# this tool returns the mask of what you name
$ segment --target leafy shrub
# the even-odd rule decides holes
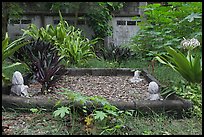
[[[160,53],[165,50],[164,49],[163,47],[168,46],[172,46],[173,44],[173,48],[180,48],[178,47],[177,47],[184,36],[187,37],[194,37],[198,39],[200,41],[202,41],[202,7],[202,3],[200,2],[168,2],[169,5],[165,6],[161,6],[160,4],[149,4],[146,6],[140,7],[144,9],[144,16],[141,16],[142,20],[142,21],[139,25],[140,29],[138,33],[132,38],[133,40],[133,44],[135,44],[131,46],[135,49],[135,52],[140,53],[141,49],[145,49],[149,51],[154,51],[156,55],[156,53]],[[143,57],[146,57],[146,54],[142,54]],[[144,17],[145,19],[142,18]]]
[[[64,66],[60,64],[60,61],[63,59],[58,56],[58,53],[56,49],[52,44],[37,40],[38,41],[34,41],[28,45],[25,46],[19,49],[19,51],[15,54],[17,54],[16,57],[20,60],[24,62],[29,66],[31,71],[33,72],[36,77],[37,81],[41,83],[42,85],[42,92],[44,92],[44,90],[48,90],[66,71],[64,68]]]
[[[122,62],[120,61],[127,60],[133,56],[133,54],[131,50],[129,48],[116,46],[113,44],[107,47],[101,48],[98,54],[98,56],[103,58],[105,60],[117,62],[120,64]]]
[[[63,56],[66,61],[67,64],[74,64],[78,65],[78,64],[86,62],[87,59],[95,57],[95,54],[92,49],[93,49],[92,45],[94,45],[97,41],[97,39],[91,40],[90,40],[86,38],[82,35],[82,31],[79,29],[77,29],[73,26],[69,26],[67,22],[63,19],[60,12],[59,11],[60,16],[60,20],[59,24],[54,28],[51,24],[47,25],[45,29],[43,27],[39,29],[38,29],[36,25],[32,24],[31,24],[27,30],[23,30],[25,36],[29,36],[37,40],[39,38],[44,41],[49,42],[56,46],[60,56]]]
[[[112,34],[112,25],[111,27],[110,22],[112,18],[112,12],[121,9],[123,6],[124,2],[95,2],[97,3],[92,3],[94,4],[93,8],[90,8],[86,16],[87,18],[87,22],[90,27],[91,27],[94,32],[94,37],[102,38],[102,39],[106,37],[107,36],[111,36]]]

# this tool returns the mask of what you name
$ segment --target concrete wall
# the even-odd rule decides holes
[[[146,2],[128,2],[122,10],[121,9],[119,13],[116,13],[115,17],[113,17],[113,19],[110,23],[113,27],[113,35],[105,39],[105,45],[113,44],[117,46],[123,45],[128,43],[131,42],[131,38],[136,35],[139,30],[138,22],[141,22],[141,20],[133,20],[133,17],[139,16],[143,14],[143,10],[138,8],[140,7],[139,6],[145,5],[148,3]]]
[[[23,31],[20,29],[25,29],[29,26],[30,22],[29,24],[23,24],[23,21],[21,20],[29,20],[38,27],[38,28],[43,27],[42,16],[38,16],[36,15],[34,16],[24,16],[20,19],[16,20],[15,21],[14,25],[12,22],[12,18],[9,22],[8,27],[8,33],[11,39],[12,40],[13,40],[17,37],[23,34]],[[93,30],[89,27],[87,25],[85,19],[82,24],[76,27],[82,30],[82,34],[88,38],[91,39],[94,34]],[[45,26],[49,24],[53,25],[55,27],[58,23],[60,19],[59,16],[43,16],[44,20],[44,24]],[[74,25],[74,17],[64,17],[65,20],[67,20],[69,25]]]
[[[78,24],[77,27],[78,28],[82,30],[82,34],[88,38],[91,39],[94,34],[93,30],[89,27],[88,27],[87,23],[85,19],[81,19],[81,22],[82,23],[78,22],[79,23],[81,24]],[[59,22],[60,19],[59,16],[46,16],[46,24],[51,24],[55,26],[58,24],[54,24],[54,21]],[[68,17],[64,16],[63,18],[67,21],[69,25],[74,25],[75,18],[73,17]]]
[[[12,40],[13,40],[17,37],[22,35],[23,33],[24,32],[20,29],[26,29],[29,25],[31,23],[28,23],[30,21],[37,26],[40,26],[38,27],[42,26],[40,16],[23,16],[22,18],[17,20],[15,18],[15,22],[13,24],[12,20],[13,22],[13,19],[10,19],[8,25],[8,34],[11,39]],[[25,22],[23,21],[28,21],[27,23]]]
[[[113,27],[113,36],[105,38],[105,44],[110,45],[108,44],[113,43],[116,45],[121,45],[126,43],[130,41],[132,36],[136,35],[139,29],[138,24],[137,26],[138,20],[132,20],[132,17],[134,17],[143,13],[144,12],[137,7],[141,5],[146,5],[146,2],[128,2],[124,7],[124,8],[117,13],[115,15],[110,23]],[[35,14],[37,15],[27,15],[22,17],[19,24],[8,24],[8,31],[10,38],[15,40],[16,36],[23,34],[22,33],[21,29],[25,29],[30,24],[23,24],[21,20],[31,20],[31,24],[32,23],[38,26],[39,28],[48,24],[52,24],[52,25],[56,26],[56,22],[60,20],[58,15],[41,15]],[[85,23],[77,26],[78,27],[83,31],[84,35],[90,39],[94,34],[93,30],[89,27],[88,26],[85,20]],[[74,19],[74,17],[63,16],[64,19],[68,21],[69,25],[73,25]]]
[[[132,37],[137,34],[138,30],[139,32],[138,21],[140,20],[132,20],[132,17],[114,17],[112,21],[113,31],[113,36],[111,37],[109,42],[114,43],[114,45],[115,45],[119,46],[127,43],[131,41],[131,37]]]

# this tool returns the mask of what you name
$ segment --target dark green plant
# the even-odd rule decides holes
[[[114,61],[119,63],[120,65],[121,61],[125,61],[129,59],[133,56],[133,53],[129,48],[116,46],[113,44],[109,46],[104,48],[101,48],[99,52],[98,51],[98,56],[103,58],[105,60],[110,61]]]
[[[111,21],[112,17],[112,12],[116,10],[118,10],[123,7],[124,2],[98,2],[94,3],[93,7],[89,10],[87,15],[88,25],[93,29],[94,33],[94,37],[102,38],[102,39],[108,36],[112,35],[112,26],[108,23]]]
[[[101,44],[103,49],[104,47],[105,49],[104,44],[104,38],[112,35],[112,25],[110,25],[110,21],[111,21],[113,15],[112,14],[113,11],[118,10],[123,7],[124,2],[96,2],[98,3],[94,3],[93,8],[91,8],[88,12],[88,14],[86,15],[88,22],[87,22],[90,27],[91,27],[94,32],[94,36],[92,37],[96,38],[94,37],[100,38],[99,41],[94,47],[95,53],[100,52]]]
[[[47,91],[52,85],[53,87],[54,83],[67,71],[63,68],[65,67],[59,63],[62,59],[59,55],[58,57],[58,53],[56,49],[52,44],[37,40],[38,41],[34,41],[28,45],[25,46],[21,48],[17,54],[18,59],[27,64],[32,72],[33,72],[36,77],[36,80],[42,84],[42,93],[44,93],[46,89]]]

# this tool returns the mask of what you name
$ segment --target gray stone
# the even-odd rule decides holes
[[[12,84],[15,85],[20,85],[24,84],[23,76],[22,75],[19,71],[15,71],[12,78]]]
[[[14,95],[21,96],[21,89],[22,85],[12,85],[11,90],[11,94]]]
[[[19,71],[15,71],[17,72],[14,72],[12,80],[11,94],[14,95],[25,97],[29,97],[29,95],[27,91],[28,87],[27,85],[24,85],[24,81],[22,75]]]
[[[151,82],[150,82],[148,87],[148,91],[150,94],[154,94],[159,93],[159,87],[157,83],[153,81]]]
[[[163,100],[163,99],[160,95],[159,91],[159,87],[157,83],[153,81],[149,83],[148,90],[149,94],[147,98],[147,100]]]
[[[159,94],[151,94],[149,93],[146,98],[145,100],[163,100],[162,96],[158,93]]]
[[[133,79],[132,77],[130,80],[131,83],[136,83],[141,81],[144,80],[139,77],[140,75],[140,71],[138,70],[137,69],[134,73]]]
[[[162,100],[162,99],[159,94],[150,94],[149,99],[150,100]]]

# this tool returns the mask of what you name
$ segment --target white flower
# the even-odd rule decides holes
[[[191,45],[195,47],[200,46],[200,43],[197,39],[193,38],[194,39],[190,39],[190,41]]]
[[[200,46],[200,42],[196,39],[195,38],[189,39],[185,39],[183,36],[184,39],[181,43],[182,47],[185,49],[191,50],[197,47],[198,46]]]

